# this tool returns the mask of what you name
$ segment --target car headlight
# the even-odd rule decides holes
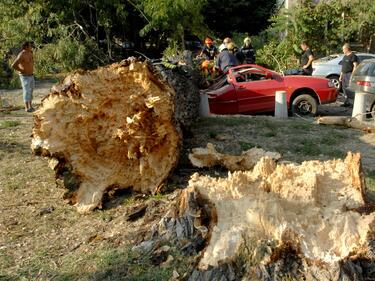
[[[331,81],[328,81],[328,87],[333,88],[335,88],[335,84]]]

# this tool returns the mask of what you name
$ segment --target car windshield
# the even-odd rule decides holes
[[[252,67],[245,67],[247,68],[242,68],[234,70],[232,73],[233,77],[235,77],[236,81],[239,82],[246,82],[262,80],[266,80],[267,78],[267,73],[263,70],[258,68]]]
[[[318,61],[322,62],[326,62],[330,61],[339,57],[339,55],[329,55],[329,56],[318,59]]]
[[[357,68],[355,72],[355,76],[368,76],[375,77],[375,62],[371,62],[373,63],[366,63],[360,64]]]

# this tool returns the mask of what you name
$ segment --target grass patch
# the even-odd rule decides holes
[[[6,111],[0,112],[0,117],[23,117],[30,116],[30,113],[28,113],[23,110],[18,110],[20,111]],[[21,108],[20,106],[20,109],[23,109],[23,107]]]
[[[255,123],[254,122],[253,118],[249,117],[219,117],[221,118],[213,117],[209,117],[205,118],[202,118],[199,123],[199,127],[216,125],[225,126],[238,126]]]
[[[331,157],[336,158],[345,158],[346,154],[347,153],[339,149],[331,149],[327,148],[322,152],[325,154]]]
[[[322,152],[319,146],[316,142],[317,141],[303,139],[300,144],[297,148],[296,151],[301,154],[308,156],[316,156],[321,154]]]
[[[290,125],[290,128],[298,131],[310,131],[310,130],[312,126],[310,123],[305,123],[297,122],[295,123]]]
[[[16,127],[20,125],[21,123],[20,121],[10,120],[5,120],[0,122],[0,128],[7,128]]]
[[[277,132],[273,131],[268,132],[264,133],[264,135],[262,136],[269,137],[276,137],[277,136]]]
[[[151,281],[170,280],[174,269],[181,274],[188,271],[190,266],[188,257],[183,256],[177,249],[172,249],[169,254],[173,256],[174,260],[169,264],[163,267],[156,262],[157,258],[149,254],[131,252],[131,246],[124,246],[113,248],[109,247],[99,248],[88,254],[83,252],[78,252],[66,255],[59,267],[50,262],[51,257],[51,253],[44,251],[40,251],[35,255],[33,259],[26,261],[19,272],[12,276],[3,276],[9,280],[17,280],[30,277],[40,276],[41,280],[49,280],[52,276],[54,280],[99,280],[114,280]]]
[[[367,189],[367,193],[370,199],[375,202],[375,170],[371,171],[370,171],[367,173],[366,174],[365,180]]]
[[[240,141],[239,144],[242,150],[245,151],[255,147],[257,146],[254,144],[253,143]]]

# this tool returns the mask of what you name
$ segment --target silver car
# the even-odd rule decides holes
[[[324,77],[329,79],[335,84],[336,88],[340,89],[341,85],[339,81],[339,77],[341,72],[342,65],[342,61],[344,54],[334,54],[329,56],[313,61],[312,65],[313,67],[313,71],[312,75],[315,76]],[[355,53],[358,57],[360,62],[369,59],[375,59],[375,54],[363,53]]]
[[[375,59],[369,59],[371,60],[366,60],[360,63],[352,75],[349,86],[349,89],[354,92],[363,92],[368,94],[366,100],[367,105],[367,109],[371,114],[374,119],[375,117],[375,63]]]

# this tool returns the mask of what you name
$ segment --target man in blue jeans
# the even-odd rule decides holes
[[[29,112],[33,112],[34,110],[32,106],[33,92],[35,84],[33,73],[33,42],[26,41],[22,46],[22,51],[18,55],[16,59],[12,64],[12,68],[19,72],[21,82],[23,90],[23,98],[25,105],[25,111]]]

